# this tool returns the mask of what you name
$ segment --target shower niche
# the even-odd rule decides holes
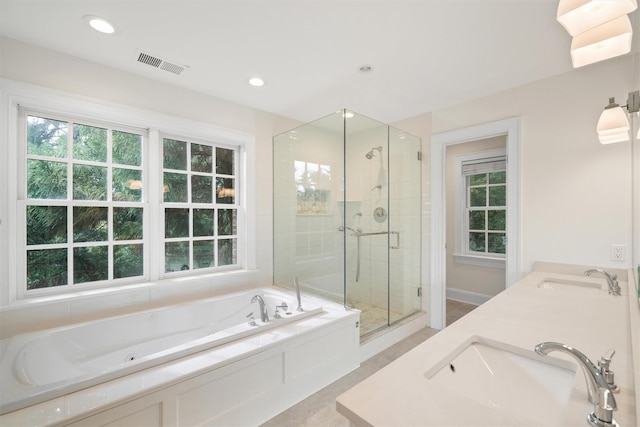
[[[297,277],[302,291],[361,310],[360,334],[364,335],[390,325],[420,310],[421,242],[421,164],[419,157],[421,141],[417,137],[377,121],[347,110],[340,111],[276,136],[273,140],[274,182],[274,284],[293,289]]]

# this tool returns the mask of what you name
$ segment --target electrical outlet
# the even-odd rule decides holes
[[[625,261],[625,246],[623,245],[611,245],[611,260],[616,261]]]

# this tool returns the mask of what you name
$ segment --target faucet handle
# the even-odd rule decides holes
[[[619,392],[619,387],[615,383],[614,376],[614,372],[610,370],[610,364],[612,359],[615,354],[615,350],[611,348],[602,356],[598,362],[598,366],[603,377],[609,386],[610,390],[614,393]]]
[[[251,312],[245,317],[249,319],[248,325],[249,324],[251,326],[256,326],[256,324],[253,312]]]

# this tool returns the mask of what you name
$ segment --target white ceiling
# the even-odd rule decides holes
[[[310,121],[345,107],[384,122],[391,122],[569,71],[571,67],[569,55],[570,38],[555,18],[558,0],[295,0],[0,0],[0,33],[7,37],[42,46],[133,73],[302,121]],[[188,68],[180,76],[136,62],[137,54],[142,51]],[[114,21],[119,31],[114,37],[92,31],[81,18],[85,15],[99,15]],[[261,88],[250,87],[246,81],[254,75],[262,77],[267,83]],[[373,72],[365,74],[358,70],[364,63],[373,66]],[[638,33],[633,47],[638,50]]]

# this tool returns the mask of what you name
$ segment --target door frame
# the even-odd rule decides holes
[[[513,286],[521,277],[520,207],[520,160],[521,126],[519,117],[510,118],[432,135],[431,143],[431,266],[429,300],[429,319],[431,328],[442,329],[446,326],[446,227],[445,178],[446,148],[452,145],[498,136],[506,135],[507,161],[507,250],[505,264],[505,282],[507,287]]]

